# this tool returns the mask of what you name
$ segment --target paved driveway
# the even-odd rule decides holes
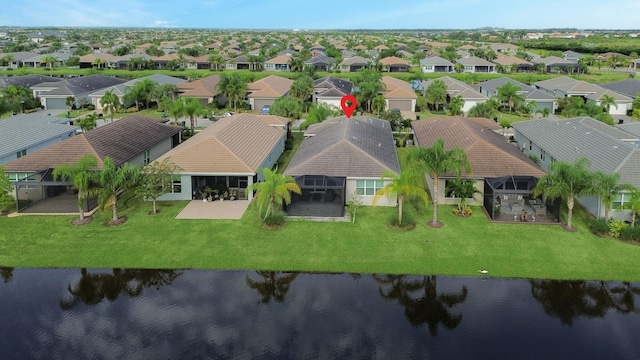
[[[228,200],[224,201],[204,202],[201,200],[194,200],[189,202],[185,208],[176,216],[176,219],[240,219],[248,207],[250,203],[248,200],[236,200],[232,201]]]

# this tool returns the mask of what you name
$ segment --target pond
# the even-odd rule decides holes
[[[2,268],[0,288],[0,352],[5,359],[35,358],[56,359],[182,359],[203,358],[244,359],[480,359],[636,359],[640,357],[640,307],[640,284],[592,281],[564,281],[400,275],[317,274],[256,271],[220,271],[109,269],[20,269]]]

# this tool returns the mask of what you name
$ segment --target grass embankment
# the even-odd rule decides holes
[[[495,277],[547,278],[560,279],[592,279],[640,281],[637,265],[640,261],[640,247],[629,245],[613,239],[595,237],[578,221],[576,233],[566,232],[559,226],[490,223],[478,208],[472,217],[463,219],[451,215],[450,206],[441,206],[440,213],[444,228],[432,229],[424,224],[430,219],[430,211],[414,216],[419,224],[413,231],[399,231],[386,226],[387,220],[397,209],[363,207],[359,211],[356,223],[297,221],[290,221],[278,231],[264,230],[259,226],[255,210],[252,205],[241,220],[175,220],[175,216],[186,202],[161,203],[159,215],[147,215],[151,204],[131,201],[121,212],[130,219],[119,227],[104,226],[109,214],[97,214],[94,223],[79,227],[69,225],[74,216],[23,216],[15,218],[0,217],[0,265],[9,267],[172,268],[287,270],[325,272],[436,274],[468,276],[478,275],[477,270],[485,268]]]
[[[396,208],[360,207],[356,223],[291,220],[278,231],[267,231],[258,225],[256,209],[251,205],[241,220],[178,220],[174,218],[187,202],[161,202],[159,215],[147,215],[152,204],[123,198],[120,214],[128,217],[126,224],[116,227],[104,226],[110,214],[96,213],[94,222],[80,227],[70,226],[74,216],[22,216],[14,218],[0,217],[0,265],[10,267],[173,268],[228,269],[249,269],[330,272],[430,274],[476,276],[478,269],[487,269],[492,277],[640,281],[637,265],[640,261],[640,247],[627,244],[611,238],[600,238],[592,235],[584,225],[588,217],[583,211],[574,217],[578,232],[567,232],[558,225],[543,225],[515,223],[490,223],[478,207],[471,218],[456,218],[451,212],[451,206],[440,206],[439,216],[445,227],[436,230],[425,225],[431,217],[431,208],[418,214],[410,205],[406,207],[418,224],[413,231],[398,231],[387,226],[388,219],[398,212]],[[408,149],[401,148],[398,155],[403,164]]]

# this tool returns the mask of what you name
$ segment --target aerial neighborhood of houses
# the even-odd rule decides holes
[[[617,53],[583,54],[571,50],[543,55],[506,42],[434,40],[410,34],[394,41],[375,33],[363,35],[261,32],[220,33],[197,37],[185,32],[171,33],[173,40],[161,40],[150,32],[145,43],[135,31],[99,41],[82,40],[62,30],[40,30],[0,39],[0,99],[5,105],[0,114],[0,163],[13,185],[18,213],[73,212],[75,204],[50,206],[55,199],[73,193],[73,182],[53,175],[57,166],[77,164],[86,153],[98,159],[94,170],[101,171],[107,156],[118,167],[127,164],[142,166],[166,160],[176,166],[170,187],[158,200],[196,200],[204,203],[213,193],[242,200],[254,200],[254,185],[266,180],[262,168],[273,169],[285,151],[291,151],[292,132],[301,132],[303,138],[282,173],[293,178],[301,190],[286,208],[289,215],[342,217],[349,202],[358,201],[364,205],[397,206],[396,197],[378,199],[377,194],[393,180],[382,174],[401,174],[397,146],[430,147],[442,139],[445,150],[463,149],[471,170],[425,176],[430,191],[441,205],[459,203],[454,186],[459,179],[472,183],[479,195],[471,194],[470,204],[481,206],[492,221],[559,222],[561,203],[547,200],[535,192],[537,181],[551,171],[556,162],[574,163],[586,157],[591,171],[619,175],[619,182],[640,189],[640,81],[633,78],[640,69],[640,59]],[[577,199],[595,217],[632,220],[631,189],[621,189],[614,194],[613,205],[591,192]],[[627,78],[597,84],[578,78],[597,66],[606,66]],[[586,32],[520,34],[519,42],[545,38],[578,39],[592,35]],[[359,104],[357,113],[349,118],[339,111],[344,95],[355,95]],[[91,126],[83,125],[71,110],[86,109],[100,117]],[[92,70],[87,74],[59,77],[52,71],[63,68]],[[172,111],[174,102],[197,106],[198,111]],[[325,109],[328,115],[310,122],[317,109]],[[117,76],[105,75],[108,69],[128,70]],[[90,199],[82,204],[86,212],[96,205]],[[158,107],[156,112],[139,112],[152,104]],[[303,105],[291,111],[285,100]],[[116,105],[120,114],[110,122]],[[33,69],[49,69],[41,72],[24,72]],[[197,126],[198,117],[207,125]],[[303,75],[311,79],[302,84]]]

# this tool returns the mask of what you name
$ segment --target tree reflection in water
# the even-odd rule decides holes
[[[10,267],[0,267],[0,276],[2,279],[4,283],[8,283],[12,281],[13,279],[13,272],[14,268]]]
[[[246,281],[247,285],[252,289],[256,290],[261,297],[259,303],[268,304],[272,299],[277,302],[283,302],[292,282],[293,282],[298,275],[298,273],[271,271],[255,271],[261,279],[259,280],[254,280],[247,276]]]
[[[437,294],[437,276],[387,275],[386,276],[374,275],[374,280],[380,284],[379,291],[383,298],[397,301],[404,308],[406,317],[412,325],[417,326],[427,323],[429,331],[432,336],[437,335],[439,325],[441,324],[448,330],[456,328],[462,320],[462,314],[453,314],[449,311],[466,300],[468,294],[467,287],[463,285],[460,292],[453,293]]]
[[[154,287],[158,289],[163,286],[168,285],[182,273],[172,270],[130,269],[113,269],[111,273],[89,273],[85,267],[81,271],[81,278],[74,284],[69,284],[67,288],[72,298],[61,300],[60,305],[62,309],[68,310],[73,308],[81,303],[89,305],[95,305],[103,301],[105,298],[110,301],[114,301],[121,295],[132,297],[136,297],[142,294],[144,288]]]
[[[574,319],[581,316],[602,318],[611,308],[622,313],[638,312],[635,303],[636,297],[640,295],[640,287],[635,287],[628,282],[580,281],[536,280],[531,280],[532,292],[533,297],[541,304],[548,315],[559,318],[562,324],[571,326]]]

